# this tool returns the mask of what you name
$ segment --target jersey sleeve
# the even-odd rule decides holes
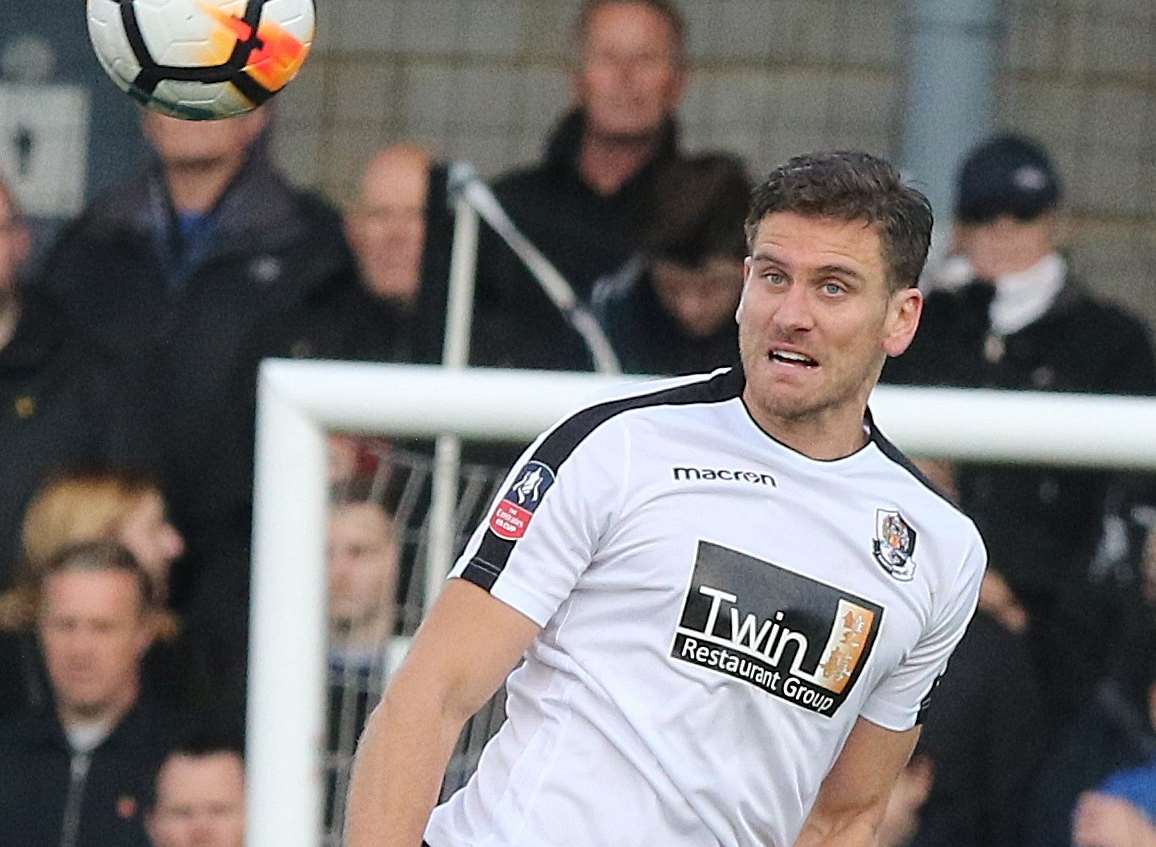
[[[905,731],[922,722],[923,713],[928,707],[936,685],[946,670],[949,658],[962,637],[977,605],[981,580],[986,566],[986,551],[976,532],[974,540],[954,578],[941,586],[937,613],[926,631],[900,665],[874,689],[861,711],[863,717],[880,726],[897,731]]]
[[[503,483],[483,522],[478,526],[449,576],[468,580],[544,627],[569,595],[593,558],[624,498],[627,455],[625,434],[622,424],[611,420],[578,439],[565,431],[566,423],[542,437],[523,454]]]

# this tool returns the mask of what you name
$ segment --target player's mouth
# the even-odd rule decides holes
[[[813,368],[818,367],[818,362],[809,356],[798,351],[784,348],[773,348],[768,352],[768,357],[772,363],[778,364],[790,367],[803,368]]]

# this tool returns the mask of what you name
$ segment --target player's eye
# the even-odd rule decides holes
[[[823,293],[829,296],[838,296],[846,292],[846,287],[840,282],[836,280],[827,280],[822,287]]]

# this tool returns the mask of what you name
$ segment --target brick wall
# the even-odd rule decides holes
[[[277,156],[294,177],[343,201],[351,195],[361,165],[375,146],[406,138],[429,144],[445,156],[471,159],[486,176],[538,157],[545,134],[569,102],[570,27],[579,0],[321,0],[321,29],[316,50],[304,75],[281,98]],[[1156,258],[1156,9],[1150,0],[1007,0],[998,114],[1000,125],[1034,134],[1051,148],[1070,188],[1069,242],[1079,269],[1096,290],[1129,304],[1156,322],[1156,299],[1148,274]],[[692,81],[682,115],[685,141],[691,149],[724,148],[743,154],[756,174],[793,153],[821,147],[855,146],[899,158],[906,0],[682,0],[690,31]]]

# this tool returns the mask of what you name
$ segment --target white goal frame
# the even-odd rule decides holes
[[[451,370],[438,367],[266,360],[259,377],[247,741],[247,843],[252,847],[317,847],[322,835],[326,622],[325,548],[327,496],[326,432],[334,430],[417,438],[452,433],[467,439],[529,441],[561,416],[629,379],[621,376],[493,370]],[[871,406],[879,426],[900,448],[912,454],[960,459],[1156,470],[1156,399],[881,386],[873,394]]]

